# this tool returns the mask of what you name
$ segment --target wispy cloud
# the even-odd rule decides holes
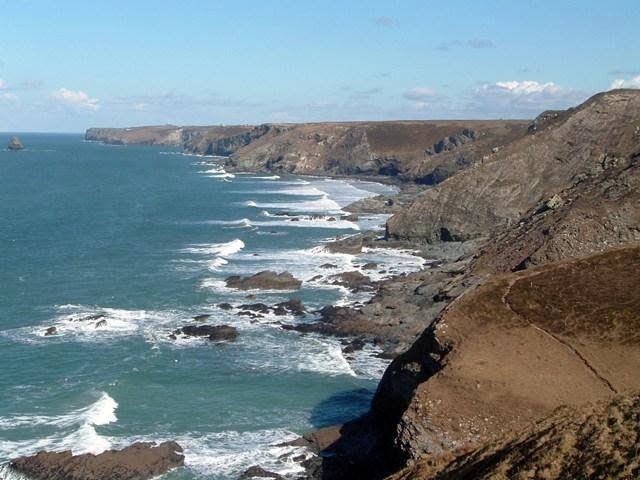
[[[99,99],[90,97],[88,94],[81,90],[72,90],[65,88],[61,88],[51,93],[51,99],[59,105],[76,110],[95,111],[99,109],[100,107]]]
[[[373,18],[373,20],[377,25],[385,27],[392,27],[396,25],[397,23],[396,19],[392,17],[388,16],[378,16]]]
[[[640,70],[618,69],[614,69],[609,72],[609,75],[618,77],[633,76],[640,75]]]
[[[432,88],[424,86],[419,87],[415,87],[410,89],[403,94],[403,98],[413,101],[423,101],[430,98],[434,97],[437,93]]]
[[[609,89],[625,88],[640,89],[640,75],[635,76],[629,79],[624,79],[620,78],[613,81]]]
[[[449,51],[453,49],[459,48],[478,49],[486,49],[495,48],[496,46],[491,40],[474,38],[476,39],[462,40],[455,40],[441,43],[436,46],[436,49],[442,51]]]

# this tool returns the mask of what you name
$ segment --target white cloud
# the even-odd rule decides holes
[[[423,101],[428,98],[435,97],[436,93],[432,88],[428,87],[415,87],[405,92],[403,96],[407,99],[414,101]]]
[[[631,88],[636,89],[640,88],[640,74],[627,80],[625,79],[616,79],[611,83],[610,89],[627,88]]]
[[[473,109],[489,114],[526,115],[536,114],[548,109],[563,109],[581,102],[587,97],[587,93],[561,86],[553,82],[539,82],[531,80],[523,81],[500,81],[493,83],[485,83],[473,89],[471,95]]]
[[[0,102],[13,102],[18,100],[18,96],[13,93],[9,92],[0,92]],[[0,89],[2,88],[1,86]]]
[[[98,110],[100,107],[98,98],[91,98],[88,94],[81,90],[74,91],[65,88],[61,88],[52,93],[51,97],[60,104],[79,110]]]

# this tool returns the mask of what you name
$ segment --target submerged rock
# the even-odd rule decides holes
[[[204,321],[208,320],[211,316],[210,314],[201,314],[194,316],[193,319],[198,322]]]
[[[303,282],[294,277],[291,273],[287,272],[277,273],[273,271],[262,271],[252,276],[248,277],[233,276],[229,277],[225,280],[227,287],[243,290],[261,289],[266,290],[290,290],[299,289]]]
[[[10,468],[35,480],[63,479],[68,480],[146,480],[163,474],[184,464],[184,457],[182,447],[175,442],[165,442],[158,445],[147,442],[139,442],[121,450],[110,450],[97,455],[89,454],[73,455],[71,451],[55,452],[42,451],[32,456],[20,457],[10,462]]]
[[[14,151],[23,149],[24,147],[21,141],[18,137],[15,136],[10,139],[8,146],[8,149]]]

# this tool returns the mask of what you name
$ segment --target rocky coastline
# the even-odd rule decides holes
[[[627,454],[639,444],[623,432],[637,431],[638,402],[631,392],[640,390],[640,335],[640,245],[640,90],[615,90],[596,95],[577,107],[561,112],[545,112],[533,122],[396,122],[340,124],[273,125],[250,127],[226,137],[203,139],[203,132],[193,132],[183,146],[188,153],[226,153],[225,168],[249,171],[391,178],[404,186],[398,196],[362,201],[348,209],[353,215],[375,211],[391,214],[383,239],[365,233],[327,247],[356,254],[364,245],[415,249],[431,260],[422,271],[372,284],[362,277],[347,280],[372,289],[373,297],[362,305],[323,308],[319,321],[304,329],[345,338],[352,349],[367,341],[380,345],[392,362],[381,381],[368,414],[342,425],[312,433],[297,441],[318,453],[306,463],[306,479],[381,478],[490,478],[497,462],[514,475],[548,469],[550,478],[564,478],[561,472],[581,472],[593,478],[607,455],[619,455],[618,478],[639,470]],[[563,469],[549,470],[550,457],[527,454],[532,438],[551,452],[568,436],[580,438],[581,446],[555,453]],[[608,433],[609,451],[598,447],[599,435],[587,435],[583,426],[613,415],[620,427]],[[584,406],[590,402],[601,402],[593,410]],[[624,410],[624,421],[614,414]]]

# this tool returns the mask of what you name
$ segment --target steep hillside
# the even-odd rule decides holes
[[[520,430],[557,407],[607,399],[627,389],[640,389],[640,276],[640,247],[626,247],[587,257],[556,262],[514,273],[494,276],[475,289],[467,286],[425,331],[407,352],[396,358],[385,373],[368,414],[343,426],[340,438],[328,448],[317,478],[379,478],[426,454],[439,454],[472,445],[484,444]]]
[[[486,441],[523,426],[559,405],[575,405],[590,400],[599,400],[630,388],[640,389],[640,279],[640,247],[628,247],[580,259],[558,262],[512,274],[494,277],[478,288],[458,298],[406,353],[395,361],[385,374],[374,401],[373,413],[387,428],[389,445],[397,459],[403,460],[458,447],[471,442]]]
[[[579,107],[539,118],[527,135],[508,144],[434,188],[427,190],[407,209],[391,218],[388,223],[389,237],[431,242],[439,240],[462,240],[489,234],[498,228],[512,225],[532,209],[554,204],[553,195],[577,186],[593,177],[598,177],[612,168],[618,169],[630,164],[640,151],[640,90],[615,90],[594,96]]]
[[[431,455],[421,459],[414,465],[389,478],[393,480],[505,480],[541,478],[549,480],[558,479],[624,480],[640,478],[640,457],[638,450],[640,446],[640,394],[636,393],[617,396],[613,400],[583,407],[578,409],[567,407],[560,408],[551,415],[527,427],[524,431],[467,453],[449,454],[438,456]]]
[[[262,125],[249,134],[240,135],[233,139],[224,139],[210,144],[206,150],[211,151],[223,150],[231,154],[226,166],[242,170],[281,172],[304,174],[355,175],[381,175],[397,177],[402,180],[414,180],[420,183],[434,184],[479,160],[493,149],[525,134],[528,122],[522,121],[400,121],[394,122],[329,123]],[[203,148],[187,145],[187,151],[204,152]]]

